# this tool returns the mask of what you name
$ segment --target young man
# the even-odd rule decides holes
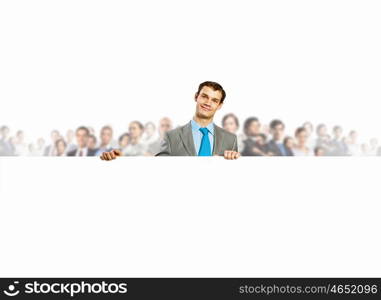
[[[213,123],[213,118],[216,112],[222,107],[226,94],[221,85],[215,82],[207,81],[200,84],[198,90],[195,95],[196,111],[192,120],[186,124],[175,129],[167,132],[162,142],[160,151],[155,156],[205,156],[220,155],[225,157],[225,159],[237,159],[240,155],[238,151],[237,136],[227,131]],[[106,160],[111,160],[122,155],[121,150],[111,150],[113,151],[101,153],[101,159]]]

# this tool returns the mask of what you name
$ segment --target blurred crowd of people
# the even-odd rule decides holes
[[[231,113],[223,117],[221,127],[228,131],[236,134],[238,138],[238,150],[244,156],[381,156],[381,147],[377,138],[372,139],[365,143],[358,143],[358,133],[354,130],[350,131],[345,135],[342,126],[336,126],[329,128],[324,124],[319,124],[315,127],[311,122],[306,122],[294,130],[293,135],[287,135],[285,125],[282,120],[275,119],[268,124],[262,124],[258,118],[250,117],[245,120],[241,131],[238,117]],[[0,127],[0,156],[99,156],[102,152],[114,149],[120,149],[125,156],[151,156],[159,152],[162,139],[167,131],[173,129],[171,118],[165,117],[159,121],[158,127],[152,121],[144,124],[138,121],[133,121],[129,124],[128,131],[116,136],[112,127],[107,125],[103,126],[98,135],[92,127],[80,126],[74,130],[70,129],[63,134],[57,130],[51,131],[50,140],[46,141],[39,137],[35,143],[25,143],[24,133],[21,129],[11,136],[10,128],[4,125]]]

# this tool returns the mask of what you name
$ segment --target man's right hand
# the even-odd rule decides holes
[[[103,152],[100,156],[101,160],[105,160],[107,161],[112,160],[119,156],[122,156],[122,154],[121,150],[115,149],[109,152]]]

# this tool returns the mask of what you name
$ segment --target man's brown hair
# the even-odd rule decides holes
[[[216,91],[220,91],[222,95],[222,97],[220,101],[220,103],[224,103],[223,102],[226,96],[226,93],[222,86],[219,83],[211,81],[206,81],[202,83],[199,86],[198,90],[196,94],[196,98],[198,96],[202,88],[205,86],[209,87]]]

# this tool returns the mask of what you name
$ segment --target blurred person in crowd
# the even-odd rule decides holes
[[[273,156],[291,156],[294,154],[286,148],[283,142],[285,127],[284,123],[281,120],[275,119],[271,121],[270,126],[270,132],[272,136],[272,140],[270,140],[267,146],[267,154]]]
[[[308,156],[312,155],[312,149],[307,146],[308,136],[308,132],[304,127],[300,127],[296,129],[295,134],[296,142],[294,146],[292,151],[295,156]]]
[[[173,129],[173,127],[171,119],[167,117],[163,117],[159,122],[159,129],[158,127],[159,137],[154,142],[148,145],[148,149],[147,150],[146,155],[155,155],[160,152],[161,145],[163,141],[165,134],[169,131]]]
[[[257,135],[255,142],[251,140],[247,139],[245,142],[245,146],[241,154],[244,156],[267,156],[267,137],[265,134],[261,133]]]
[[[262,133],[266,135],[266,139],[267,138],[270,136],[270,126],[267,124],[262,124],[260,131]]]
[[[313,133],[313,130],[314,128],[312,123],[308,121],[307,121],[303,123],[302,127],[305,128],[306,132],[309,138],[310,137],[311,137]]]
[[[97,137],[96,139],[95,135],[90,134],[88,140],[87,145],[88,149],[92,151],[97,152]]]
[[[322,147],[315,147],[314,151],[314,155],[317,156],[325,156],[326,154],[325,149]]]
[[[44,154],[45,146],[45,142],[44,138],[41,137],[37,139],[35,151],[36,156],[43,156]]]
[[[52,130],[51,133],[51,144],[46,147],[44,151],[44,156],[55,156],[56,154],[56,150],[55,145],[56,141],[60,138],[60,134],[58,130]]]
[[[308,138],[307,139],[307,144],[306,144],[310,149],[314,149],[316,141],[315,140],[313,136],[314,128],[313,124],[309,121],[305,121],[301,127],[305,128],[307,133]]]
[[[87,126],[87,127],[89,131],[89,136],[92,135],[96,136],[94,135],[96,135],[95,130],[93,127],[89,126]]]
[[[244,125],[243,131],[246,138],[243,141],[242,152],[241,152],[243,156],[254,156],[258,155],[259,151],[254,151],[254,149],[257,145],[258,147],[257,142],[258,138],[261,133],[261,124],[258,118],[254,117],[250,117],[245,120]]]
[[[364,156],[370,156],[370,148],[368,144],[367,143],[363,143],[362,145],[361,143],[361,155]]]
[[[222,119],[222,128],[229,132],[237,135],[238,148],[238,152],[242,152],[244,148],[244,143],[242,142],[246,139],[245,138],[243,134],[239,134],[237,133],[239,129],[239,121],[238,117],[235,114],[231,113],[227,113]]]
[[[24,156],[28,155],[28,145],[25,143],[24,138],[24,132],[20,130],[16,132],[16,136],[14,140],[14,144],[15,154],[17,156]]]
[[[370,144],[369,155],[372,156],[376,156],[378,151],[378,140],[377,138],[373,138],[370,140]]]
[[[68,129],[66,133],[66,153],[69,152],[70,152],[76,149],[76,146],[74,142],[74,136],[75,134],[73,130],[72,129]]]
[[[330,143],[330,150],[327,154],[327,155],[334,156],[343,156],[347,155],[348,149],[348,148],[342,136],[343,132],[343,130],[341,126],[336,125],[333,129],[333,138]]]
[[[114,142],[113,141],[113,130],[111,126],[107,125],[106,125],[102,127],[100,133],[100,143],[99,147],[96,152],[96,154],[97,156],[104,152],[105,151],[111,151],[115,146]]]
[[[89,130],[88,128],[84,126],[79,126],[75,132],[77,144],[76,149],[69,152],[67,152],[67,156],[94,156],[95,154],[95,150],[88,149],[88,142],[90,134]]]
[[[14,154],[14,148],[12,143],[10,141],[9,136],[10,128],[4,125],[0,129],[0,156],[13,156]]]
[[[290,156],[294,156],[293,149],[295,145],[295,142],[293,137],[289,136],[287,136],[286,138],[285,136],[283,143],[285,147],[289,152],[289,153],[293,154]]]
[[[237,136],[214,124],[213,119],[216,112],[222,107],[226,94],[221,85],[215,82],[209,81],[205,81],[198,86],[198,89],[194,96],[194,100],[196,103],[196,108],[192,119],[186,124],[170,131],[166,132],[160,152],[155,156],[205,156],[220,155],[227,159],[235,159],[239,158],[240,154],[238,150]],[[100,158],[104,160],[111,160],[120,155],[119,151],[113,151],[111,152],[104,152]]]
[[[118,140],[119,149],[120,149],[122,153],[124,152],[129,143],[130,139],[129,133],[125,133],[121,135]]]
[[[154,123],[152,122],[147,122],[144,127],[144,131],[141,142],[144,144],[148,147],[148,145],[156,141],[157,138],[156,133],[156,127]]]
[[[350,132],[347,140],[348,154],[354,156],[360,156],[361,154],[361,148],[360,143],[359,145],[357,141],[358,137],[357,131],[353,130],[351,131]]]
[[[66,156],[66,151],[67,145],[64,139],[63,138],[59,138],[56,142],[55,146],[56,150],[56,155],[54,156]]]
[[[129,124],[129,133],[130,141],[123,153],[126,156],[141,156],[145,154],[147,146],[141,141],[144,130],[144,127],[142,123],[138,121],[134,121]]]
[[[30,143],[28,147],[29,151],[29,156],[43,156],[45,147],[45,140],[42,138],[38,138],[36,142],[36,146],[34,143]]]
[[[315,147],[322,147],[325,149],[325,153],[328,153],[330,149],[330,138],[328,134],[328,130],[326,125],[324,124],[319,124],[316,128],[316,133],[317,137],[315,143]]]

